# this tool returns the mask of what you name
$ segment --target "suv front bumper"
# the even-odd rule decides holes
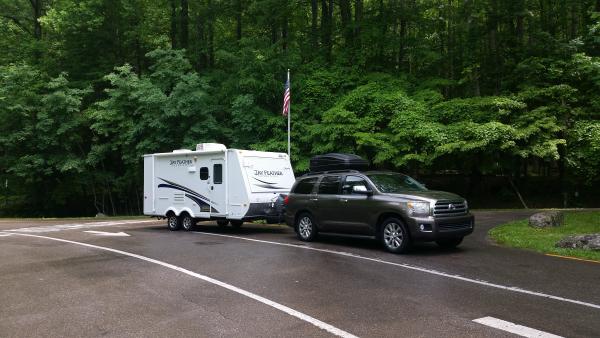
[[[474,216],[469,213],[465,215],[449,217],[427,218],[408,218],[407,223],[412,239],[418,241],[433,241],[441,239],[463,237],[472,233],[475,225]],[[422,224],[424,229],[422,231]]]

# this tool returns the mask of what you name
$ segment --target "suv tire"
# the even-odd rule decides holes
[[[445,249],[451,249],[455,248],[463,241],[463,237],[456,237],[458,238],[453,238],[441,240],[437,240],[436,243],[441,247]]]
[[[176,231],[180,229],[181,225],[181,219],[173,213],[171,213],[171,214],[167,216],[167,225],[170,231]]]
[[[296,220],[295,229],[298,238],[303,241],[312,241],[316,238],[317,234],[316,222],[311,214],[307,213],[301,213]]]
[[[391,217],[384,220],[381,225],[379,237],[385,249],[390,252],[395,253],[404,253],[410,248],[411,242],[409,233],[403,222],[399,218]]]

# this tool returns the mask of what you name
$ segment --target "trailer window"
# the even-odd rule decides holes
[[[199,171],[201,181],[202,180],[207,180],[209,177],[209,172],[208,167],[201,167]]]
[[[215,184],[222,184],[222,164],[214,164],[213,167],[213,173],[214,177],[213,182]]]

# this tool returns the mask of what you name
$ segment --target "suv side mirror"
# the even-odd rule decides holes
[[[352,192],[358,194],[368,195],[372,195],[373,193],[373,191],[366,188],[365,186],[361,185],[357,185],[352,187]]]

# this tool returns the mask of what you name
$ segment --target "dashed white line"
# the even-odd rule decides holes
[[[115,253],[135,258],[171,269],[202,280],[207,282],[224,288],[255,300],[259,302],[274,308],[313,325],[334,335],[345,338],[358,338],[350,333],[303,313],[281,304],[258,295],[221,281],[186,269],[175,265],[144,256],[124,251],[111,248],[80,242],[45,236],[19,233],[14,233],[14,235],[32,237],[56,241],[73,244]]]
[[[82,231],[84,232],[102,236],[117,237],[130,237],[130,235],[124,232],[111,232],[97,231],[90,230],[86,231]]]
[[[487,316],[489,317],[485,317],[473,320],[474,322],[494,328],[504,331],[512,333],[523,337],[534,338],[562,338],[564,337],[549,333],[513,323],[492,317]]]
[[[327,253],[389,265],[417,271],[471,283],[518,293],[550,299],[580,305],[596,309],[600,309],[600,305],[582,301],[557,296],[540,292],[532,291],[512,286],[507,286],[490,282],[484,280],[474,279],[444,272],[403,263],[397,263],[374,258],[367,257],[351,253],[305,246],[287,243],[254,239],[238,236],[201,232],[194,232],[200,234],[223,237],[268,244],[291,247]]]

